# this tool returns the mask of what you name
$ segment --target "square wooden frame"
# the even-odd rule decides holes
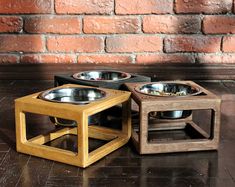
[[[191,81],[172,81],[175,83],[181,83],[190,85],[198,87],[202,91],[203,95],[192,96],[186,97],[161,97],[151,96],[139,93],[134,89],[138,86],[142,85],[144,83],[127,83],[126,85],[128,89],[132,92],[132,99],[136,102],[139,107],[140,118],[139,133],[137,133],[135,129],[132,128],[132,139],[134,144],[136,148],[140,154],[165,153],[172,152],[185,152],[190,151],[209,150],[213,150],[217,149],[219,144],[220,124],[220,113],[221,99],[215,95],[204,88]],[[209,134],[207,133],[200,127],[192,121],[192,115],[184,119],[174,120],[160,120],[159,119],[160,123],[155,125],[157,131],[162,128],[164,128],[167,124],[167,128],[171,129],[171,130],[175,129],[184,128],[187,122],[187,124],[205,138],[201,139],[178,140],[174,141],[165,142],[156,142],[152,143],[148,142],[148,134],[149,130],[148,119],[148,113],[155,111],[162,111],[185,110],[198,110],[202,109],[212,109],[212,116],[210,132]],[[181,122],[185,122],[185,125],[177,125],[183,123]],[[168,81],[162,81],[165,82],[170,82]]]
[[[99,89],[106,91],[107,95],[104,99],[85,105],[77,105],[61,103],[48,102],[37,98],[39,93],[32,94],[15,100],[16,135],[16,145],[17,151],[31,155],[40,157],[77,166],[85,168],[86,167],[127,143],[131,135],[131,121],[130,110],[131,106],[130,97],[131,93],[129,92],[106,89]],[[28,140],[26,137],[26,120],[25,113],[31,113],[56,117],[73,120],[77,122],[78,126],[72,128],[66,127],[56,132],[45,135],[40,135]],[[111,107],[122,103],[122,130],[115,130],[99,126],[88,125],[88,117]],[[46,143],[67,134],[78,135],[78,151],[77,153],[70,151],[44,145]],[[89,153],[88,148],[88,138],[93,138],[103,140],[109,140],[109,142],[93,151]],[[59,87],[88,87],[78,85],[68,84]]]

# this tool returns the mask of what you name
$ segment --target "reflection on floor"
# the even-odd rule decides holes
[[[215,93],[222,96],[222,109],[221,140],[219,151],[185,153],[163,154],[140,156],[133,147],[131,142],[127,145],[104,158],[86,169],[84,169],[26,155],[17,153],[15,149],[14,99],[32,93],[53,87],[53,81],[0,81],[0,186],[103,186],[152,186],[156,187],[173,186],[186,187],[190,186],[201,187],[205,186],[218,187],[222,186],[230,187],[235,186],[235,94],[235,82],[230,82],[224,81],[220,82],[198,83]],[[29,126],[28,132],[33,135],[45,132],[54,128],[53,125],[47,126],[48,118],[38,120],[36,116],[33,121],[36,122],[33,126]],[[56,147],[60,141],[60,146],[66,146],[70,149],[74,149],[72,144],[74,137],[67,139],[63,140],[57,140]],[[97,144],[90,143],[95,146]]]

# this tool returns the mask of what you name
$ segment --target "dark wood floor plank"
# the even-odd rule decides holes
[[[6,98],[2,96],[0,99],[0,105],[1,103],[1,102]]]
[[[226,94],[230,92],[230,90],[225,86],[224,85],[222,81],[218,81],[220,82],[196,82],[200,85],[206,88],[215,94],[220,95]]]
[[[0,135],[0,143],[5,143],[5,141]],[[0,134],[1,134],[1,133],[0,132]]]
[[[5,157],[6,156],[8,152],[0,152],[0,164],[1,166],[3,162]]]
[[[29,156],[22,154],[20,154],[13,150],[10,150],[5,157],[0,167],[0,186],[15,186],[17,183],[21,175],[21,174],[29,159]]]
[[[221,136],[222,140],[235,140],[235,100],[233,101],[224,101],[222,102],[221,119]]]
[[[131,157],[127,158],[119,158],[121,157],[111,158],[107,157],[106,160],[106,166],[124,166],[122,167],[129,166],[139,166],[141,167],[148,166],[175,167],[185,167],[186,164],[190,163],[193,165],[202,165],[210,163],[216,163],[218,159],[218,152],[216,151],[204,151],[206,152],[184,153],[164,154],[160,154],[156,155],[152,154],[153,155],[145,155],[141,156],[135,153],[133,153]]]
[[[53,177],[75,177],[79,176],[79,171],[78,173],[79,168],[77,167],[61,163],[55,162],[54,163],[52,166],[51,171],[49,176],[50,178]]]
[[[17,184],[17,186],[22,186],[26,187],[27,186],[31,187],[36,187],[45,186],[48,176],[49,178],[49,173],[51,169],[53,162],[54,161],[51,161],[35,157],[30,157],[30,158],[27,164],[24,168],[22,172],[21,176]]]
[[[230,92],[230,93],[235,94],[235,81],[225,81],[227,82],[223,82],[224,86],[231,91]]]
[[[235,185],[235,181],[231,179],[222,179],[214,178],[210,178],[209,181],[209,185],[207,186],[214,187],[234,187]]]
[[[0,143],[0,152],[8,152],[10,149],[9,145],[5,143]]]
[[[1,143],[5,143],[10,147],[14,149],[15,149],[15,127],[14,108],[14,101],[15,97],[7,97],[1,102],[0,113],[0,141]]]
[[[179,167],[161,167],[160,165],[145,167],[141,165],[141,167],[130,167],[132,166],[124,167],[120,166],[110,167],[90,167],[84,170],[83,172],[83,176],[99,178],[117,178],[124,177],[128,178],[137,177],[154,177],[158,178],[179,177],[198,177],[205,174],[201,172],[196,168],[192,168],[191,166]]]
[[[63,178],[54,178],[48,181],[46,185],[48,187],[67,187],[67,186],[71,187],[80,186],[109,187],[122,187],[120,186],[131,187],[143,186],[152,187],[173,187],[171,186],[178,187],[217,187],[215,186],[222,187],[224,186],[229,187],[234,187],[234,183],[233,181],[228,179],[208,178],[208,179],[202,176],[200,177],[185,177],[181,178],[175,177],[164,178],[146,177],[137,177],[127,178],[123,177],[117,178],[86,178],[88,179],[80,178],[76,178],[72,177],[66,180]]]
[[[122,157],[127,158],[131,155],[131,150],[130,148],[134,149],[135,148],[131,146],[133,145],[129,142],[128,144],[115,151],[108,155],[107,156],[106,158],[115,158],[119,157],[124,158]]]
[[[234,161],[235,161],[235,154],[234,144],[234,140],[223,140],[225,141],[221,141],[218,152],[219,154],[219,158],[229,158],[234,159]],[[228,163],[228,164],[232,164],[233,163]],[[234,165],[235,163],[235,162],[234,162]]]
[[[8,84],[4,83],[3,86],[1,83],[0,86],[0,97],[12,96],[19,97],[23,96],[37,92],[45,90],[49,88],[53,87],[54,83],[53,81],[45,81],[31,80],[19,80],[15,81],[10,83],[12,84]]]
[[[83,185],[83,178],[81,177],[70,177],[66,178],[60,177],[53,177],[49,179],[48,178],[46,185],[44,186],[49,187],[71,187],[75,186],[78,187],[89,186],[87,185]]]

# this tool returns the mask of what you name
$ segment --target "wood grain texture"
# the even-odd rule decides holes
[[[139,129],[133,130],[132,138],[135,145],[140,154],[166,153],[173,152],[184,152],[204,150],[214,150],[218,149],[219,142],[220,128],[220,112],[221,99],[217,96],[204,88],[195,83],[191,81],[179,81],[169,82],[167,83],[173,83],[186,84],[198,88],[204,94],[195,96],[181,97],[159,97],[146,95],[141,93],[135,90],[145,85],[142,83],[126,83],[127,88],[132,92],[132,99],[138,104],[140,108],[139,125]],[[149,125],[149,116],[148,118],[150,112],[157,112],[179,110],[201,110],[203,109],[212,109],[212,115],[211,126],[209,136],[205,131],[192,121],[192,117],[183,119],[165,120],[155,120],[156,124],[152,125]],[[189,139],[184,139],[176,140],[178,139],[169,140],[169,137],[162,141],[163,140],[150,141],[150,131],[156,131],[164,133],[168,130],[173,133],[175,132],[172,130],[179,130],[179,128],[187,130],[189,126],[191,128],[190,133],[197,134],[200,136],[198,138],[194,138],[189,136]],[[179,126],[179,123],[184,123],[184,124]],[[160,125],[158,126],[159,121]]]
[[[106,97],[98,101],[92,102],[85,105],[76,105],[70,104],[49,102],[39,99],[38,98],[39,93],[29,95],[15,100],[16,133],[16,143],[17,151],[31,155],[40,157],[77,166],[85,168],[127,143],[130,137],[131,123],[130,108],[131,110],[130,99],[131,92],[106,89],[100,89],[106,92]],[[66,128],[44,135],[39,135],[28,140],[26,138],[26,119],[25,117],[26,113],[32,113],[44,115],[60,117],[63,119],[75,120],[79,124],[77,128]],[[122,130],[113,130],[102,127],[95,127],[93,126],[89,127],[88,122],[88,118],[92,115],[119,104],[123,104]],[[75,152],[44,145],[47,143],[58,138],[70,133],[77,135],[77,147],[78,152]],[[96,149],[89,153],[88,137],[104,140],[110,138],[108,143]],[[77,87],[79,88],[87,86],[74,85],[63,85],[58,88]],[[91,137],[89,134],[89,128],[91,128]],[[100,135],[95,136],[96,133]]]

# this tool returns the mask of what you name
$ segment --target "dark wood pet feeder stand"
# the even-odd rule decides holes
[[[140,83],[127,83],[126,85],[128,89],[132,92],[132,99],[136,102],[139,107],[139,125],[136,129],[133,125],[132,130],[132,139],[134,144],[136,148],[140,154],[165,153],[174,152],[186,152],[190,151],[213,150],[217,150],[219,142],[220,126],[220,111],[221,99],[215,95],[204,88],[191,81],[174,81],[174,83],[186,84],[192,86],[196,87],[200,89],[202,94],[197,95],[193,95],[185,97],[162,97],[147,95],[139,92],[134,89],[142,84]],[[211,110],[211,124],[209,132],[207,132],[193,121],[193,113],[189,116],[185,118],[179,119],[156,119],[154,124],[149,124],[149,114],[154,111],[154,112],[171,111],[176,111],[178,110]],[[169,131],[170,132],[174,132],[174,130],[179,130],[188,131],[188,133],[197,134],[197,138],[193,138],[193,137],[185,139],[177,139],[175,140],[170,138],[161,139],[157,139],[153,141],[150,141],[148,136],[150,131],[156,131],[160,133]]]

